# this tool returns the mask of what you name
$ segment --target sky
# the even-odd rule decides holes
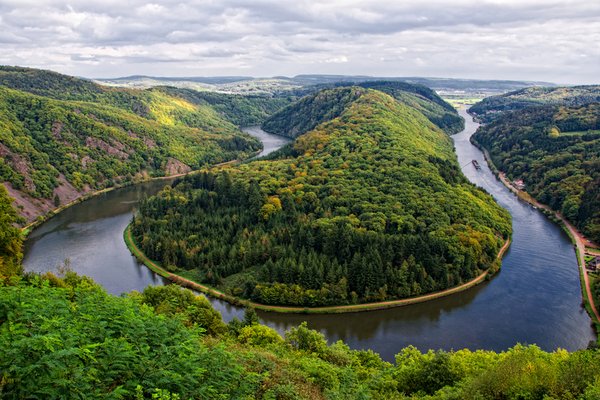
[[[137,0],[87,0],[83,1],[31,0],[0,0],[0,64],[25,66],[48,69],[68,74],[96,78],[107,78],[134,75],[169,76],[218,76],[229,75],[268,76],[305,74],[309,73],[384,76],[407,76],[531,80],[573,84],[600,83],[600,0],[382,0],[378,1],[360,0],[254,0],[204,0],[200,1],[158,0],[152,2]]]

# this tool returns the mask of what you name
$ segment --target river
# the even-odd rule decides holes
[[[584,348],[595,336],[588,316],[581,305],[581,294],[575,252],[567,235],[542,214],[509,192],[488,168],[481,152],[468,141],[478,125],[461,109],[466,122],[466,129],[453,137],[459,162],[465,175],[474,183],[491,193],[501,206],[509,210],[513,217],[513,242],[502,263],[502,269],[492,280],[464,292],[429,302],[387,310],[348,314],[324,315],[293,315],[259,312],[260,321],[282,332],[306,320],[310,327],[323,332],[330,342],[342,339],[352,348],[371,349],[381,354],[384,359],[391,361],[399,350],[410,344],[422,350],[442,348],[448,350],[462,348],[504,350],[518,343],[538,345],[547,351],[562,348],[573,350]],[[122,234],[140,197],[160,190],[168,181],[153,181],[109,192],[69,208],[33,231],[25,244],[24,266],[27,271],[53,271],[67,259],[75,272],[90,276],[112,293],[117,294],[164,283],[162,279],[137,262],[123,243]],[[280,137],[268,134],[256,128],[248,128],[247,132],[262,140],[266,149],[260,155],[265,155],[288,142]],[[226,321],[243,316],[243,309],[211,298],[214,307],[220,311]],[[483,168],[476,171],[471,162],[477,159]]]

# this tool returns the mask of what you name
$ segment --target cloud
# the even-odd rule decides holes
[[[410,75],[543,80],[578,83],[597,81],[600,61],[600,2],[579,0],[421,0],[389,2],[357,0],[310,1],[240,0],[156,0],[152,1],[74,0],[67,4],[58,0],[1,0],[0,5],[0,63],[48,68],[83,76],[106,77],[141,73],[159,75],[211,75],[238,74],[240,68],[254,75],[292,75],[300,73],[341,73],[398,76]]]

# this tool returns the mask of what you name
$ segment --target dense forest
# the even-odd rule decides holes
[[[190,89],[184,89],[169,87],[164,87],[159,89],[171,95],[183,98],[191,103],[201,105],[207,105],[211,107],[216,111],[224,118],[236,125],[241,127],[259,125],[275,113],[296,100],[296,95],[290,94],[285,96],[277,95],[247,95],[227,94],[205,91],[198,91]]]
[[[111,296],[89,279],[67,271],[64,276],[21,274],[18,269],[4,269],[6,259],[18,264],[21,236],[13,226],[17,217],[4,190],[0,187],[0,234],[0,257],[1,263],[0,299],[0,397],[7,399],[35,398],[54,399],[252,399],[448,399],[459,400],[502,399],[571,399],[594,400],[600,397],[600,351],[592,349],[569,353],[563,350],[547,353],[534,346],[518,345],[502,353],[481,350],[429,351],[424,353],[413,347],[399,349],[394,363],[385,362],[372,350],[352,350],[341,341],[331,344],[319,333],[302,324],[281,335],[275,330],[259,324],[255,313],[248,309],[242,321],[235,319],[226,325],[205,298],[175,286],[148,287],[141,293],[135,292],[119,297]]]
[[[378,90],[388,94],[398,100],[418,110],[432,122],[449,134],[454,134],[460,132],[464,127],[464,120],[457,113],[453,106],[445,101],[433,90],[428,87],[416,84],[411,84],[404,82],[374,81],[359,83],[359,86],[372,89]]]
[[[153,176],[170,175],[233,159],[245,158],[260,149],[260,142],[243,133],[208,104],[191,103],[162,89],[154,89],[145,91],[105,88],[88,81],[45,71],[0,66],[0,178],[19,201],[19,212],[30,220],[54,207],[68,202],[86,192]]]
[[[554,87],[530,87],[511,92],[501,95],[488,97],[471,107],[469,111],[472,114],[483,123],[488,123],[501,116],[504,112],[511,111],[515,111],[534,106],[553,105],[561,105],[569,107],[577,107],[586,105],[592,103],[600,102],[600,86],[594,86]]]
[[[21,232],[16,226],[20,219],[12,205],[12,200],[9,196],[4,186],[0,185],[0,282],[6,281],[9,277],[18,275],[22,269],[20,264],[22,256],[21,248],[22,244]]]
[[[343,87],[318,93],[297,103],[298,110],[288,113],[304,120],[303,109],[310,117],[326,115],[333,119],[298,137],[290,150],[279,158],[255,162],[187,177],[158,195],[142,202],[131,227],[136,241],[147,256],[162,263],[165,268],[220,288],[231,294],[267,304],[314,306],[386,300],[412,296],[447,288],[472,279],[490,267],[497,267],[496,255],[511,232],[510,217],[491,197],[467,181],[460,171],[450,138],[417,110],[381,92],[360,87]],[[327,113],[326,107],[339,104],[340,98],[345,109]]]
[[[281,110],[265,121],[262,125],[262,129],[268,132],[292,138],[296,138],[301,135],[310,131],[320,124],[338,117],[345,109],[363,93],[355,87],[347,87],[338,89],[324,89],[313,95],[306,96],[298,101]]]
[[[320,85],[304,88],[307,93],[318,91],[314,96],[306,96],[298,102],[292,104],[276,113],[263,123],[262,127],[265,131],[289,137],[294,138],[313,129],[321,123],[337,117],[360,95],[359,91],[348,89],[348,84],[341,83],[333,85]],[[450,134],[456,133],[463,129],[464,122],[451,105],[447,103],[432,90],[424,86],[395,81],[373,81],[357,83],[353,86],[381,91],[388,94],[403,103],[418,110],[432,122]],[[335,88],[341,86],[341,90]]]
[[[472,140],[486,148],[498,169],[506,173],[510,179],[523,179],[528,192],[541,202],[560,212],[592,240],[600,243],[600,103],[593,103],[585,106],[575,107],[552,106],[532,107],[503,115],[491,124],[479,128]]]

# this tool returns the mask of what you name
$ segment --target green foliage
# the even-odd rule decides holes
[[[503,115],[506,112],[521,110],[525,108],[548,105],[560,105],[570,107],[578,107],[593,103],[600,101],[600,86],[596,85],[591,86],[555,87],[530,87],[496,96],[492,96],[484,99],[470,108],[469,112],[473,114],[484,123],[488,123]]]
[[[100,95],[104,92],[102,87],[90,81],[60,74],[51,71],[20,67],[4,66],[0,66],[0,85],[7,87],[24,91],[42,96],[46,96],[64,100],[73,100],[96,101]]]
[[[337,89],[327,89],[320,91],[313,95],[307,96],[295,103],[288,106],[274,115],[262,124],[262,129],[269,132],[292,138],[295,138],[313,129],[320,124],[338,117],[351,103],[361,96],[364,90],[357,87],[345,87]]]
[[[70,272],[64,277],[27,275],[12,286],[0,286],[0,394],[2,398],[87,399],[107,398],[142,399],[390,399],[454,399],[469,400],[492,399],[597,399],[600,378],[600,352],[596,350],[544,352],[537,347],[518,345],[504,352],[459,350],[455,352],[433,351],[422,353],[413,347],[403,349],[397,354],[395,365],[385,362],[371,350],[352,350],[341,341],[329,345],[320,333],[308,328],[306,322],[288,331],[283,338],[272,328],[254,323],[245,325],[237,335],[222,333],[211,334],[190,321],[189,309],[200,299],[187,291],[172,286],[121,297],[111,296],[89,279]],[[203,305],[211,314],[219,315],[212,307]]]
[[[560,212],[593,240],[600,243],[600,135],[593,132],[600,128],[600,103],[592,103],[585,106],[575,107],[548,106],[527,108],[520,111],[510,113],[479,129],[472,140],[487,149],[495,165],[511,179],[523,179],[526,185],[526,190],[537,199]]]
[[[451,355],[443,351],[439,351],[435,352],[431,350],[424,355],[414,347],[410,346],[401,351],[396,357],[396,361],[397,367],[394,373],[394,377],[397,381],[398,389],[407,394],[420,393],[432,394],[445,387],[454,385],[460,378],[459,374],[452,368],[451,361]]]
[[[46,71],[7,67],[0,67],[0,110],[0,179],[9,183],[16,189],[36,197],[55,199],[55,188],[72,186],[78,191],[86,189],[98,189],[132,181],[147,176],[160,176],[238,158],[245,158],[260,148],[258,141],[241,132],[232,124],[224,119],[209,104],[197,105],[154,88],[146,91],[105,88],[91,82]]]
[[[142,303],[153,307],[156,313],[172,317],[176,315],[183,317],[183,322],[187,325],[194,325],[205,329],[208,334],[214,335],[223,333],[227,330],[219,312],[213,309],[209,301],[202,295],[195,296],[191,291],[182,289],[176,285],[169,285],[165,286],[148,286],[142,293],[140,299]]]
[[[453,107],[447,103],[432,90],[424,86],[397,81],[373,81],[357,83],[349,87],[347,83],[338,83],[332,88],[326,85],[315,86],[322,89],[281,110],[264,122],[262,128],[266,131],[294,138],[313,129],[319,124],[336,118],[366,89],[378,90],[419,111],[435,124],[449,134],[455,134],[464,128],[464,122]]]
[[[336,118],[299,137],[294,144],[294,156],[252,162],[220,172],[208,172],[183,179],[157,196],[142,202],[132,228],[135,240],[149,258],[193,272],[193,276],[232,294],[268,304],[315,306],[394,299],[444,289],[472,279],[495,262],[497,253],[511,231],[509,216],[485,193],[468,182],[461,173],[449,137],[416,110],[380,92],[361,88],[340,88],[323,93],[325,100],[360,96]],[[301,100],[298,110],[306,108]]]
[[[373,81],[358,83],[357,85],[363,87],[381,91],[388,94],[398,100],[418,110],[426,116],[429,120],[449,134],[454,134],[460,132],[464,127],[464,120],[457,113],[453,106],[442,99],[434,90],[422,85],[396,81]]]
[[[243,95],[227,94],[211,92],[202,92],[189,89],[181,89],[170,87],[161,88],[161,90],[174,96],[181,97],[194,104],[210,106],[226,119],[237,126],[246,126],[259,125],[270,116],[295,100],[294,96],[287,97],[267,95]]]
[[[292,348],[317,355],[323,357],[327,349],[327,342],[323,335],[316,331],[309,329],[306,322],[304,322],[297,327],[292,328],[286,333],[285,338],[286,342],[292,346]]]
[[[20,262],[22,257],[22,239],[20,230],[15,225],[20,220],[12,206],[12,199],[9,197],[5,187],[0,184],[0,282],[20,273],[22,269]]]
[[[109,296],[99,287],[84,280],[63,288],[51,287],[46,280],[32,283],[0,288],[0,366],[0,390],[3,398],[131,398],[140,396],[140,386],[145,396],[156,395],[163,399],[167,393],[176,393],[182,398],[226,398],[247,396],[255,391],[255,377],[245,372],[232,355],[221,346],[209,348],[201,342],[201,331],[194,327],[186,327],[177,319],[154,314],[150,307],[142,305],[133,299]]]
[[[263,325],[257,324],[251,324],[243,327],[240,331],[238,338],[240,342],[255,346],[260,346],[265,347],[270,344],[283,342],[283,340],[279,334],[273,329]]]

